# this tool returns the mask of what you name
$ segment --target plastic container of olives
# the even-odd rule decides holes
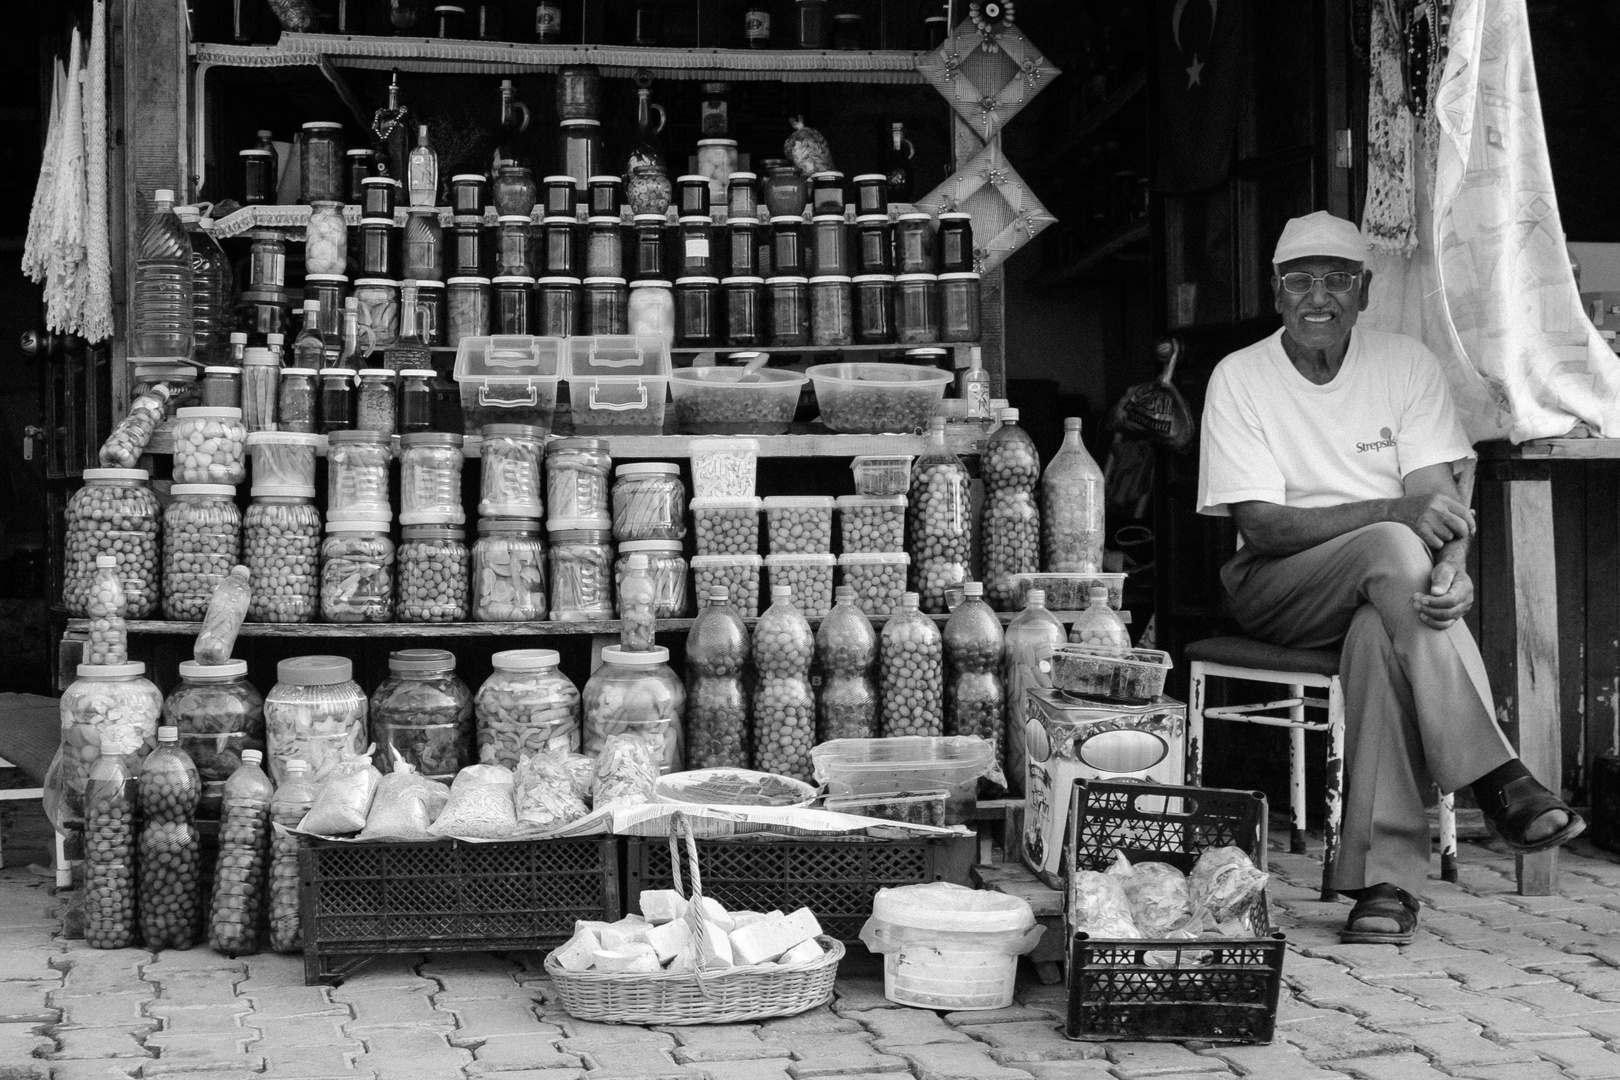
[[[905,495],[909,489],[911,468],[914,457],[905,455],[863,455],[852,458],[851,468],[857,493],[864,496],[882,496]]]
[[[749,434],[783,434],[789,429],[807,377],[796,372],[766,369],[755,371],[747,382],[742,379],[742,367],[682,368],[671,373],[671,387],[678,431],[702,435]]]
[[[862,434],[895,433],[920,433],[926,430],[952,378],[950,373],[920,366],[865,362],[851,362],[811,366],[805,373],[814,385],[822,423],[834,432]]]
[[[839,517],[841,550],[846,553],[883,552],[904,552],[904,530],[907,501],[903,494],[890,495],[863,495],[841,496],[835,500]]]
[[[696,555],[690,561],[693,574],[694,594],[704,603],[711,587],[720,586],[728,590],[729,601],[745,619],[759,615],[760,578],[763,561],[758,554],[736,555]]]
[[[763,499],[763,508],[767,519],[769,550],[771,554],[826,553],[831,551],[834,498],[826,496],[773,496]]]
[[[851,552],[838,557],[841,584],[854,588],[857,606],[867,615],[873,617],[885,617],[893,614],[898,608],[902,597],[906,590],[910,556],[903,552]]]
[[[728,498],[694,498],[689,505],[693,516],[696,549],[698,556],[741,555],[755,555],[759,548],[759,516],[763,501],[757,496]]]
[[[764,559],[769,587],[786,586],[792,589],[792,603],[807,618],[823,618],[832,608],[836,557],[827,553],[768,554]]]
[[[1013,610],[1020,610],[1025,606],[1028,590],[1039,589],[1046,591],[1046,609],[1056,611],[1079,611],[1089,607],[1089,590],[1100,587],[1107,589],[1109,607],[1119,611],[1122,607],[1123,591],[1127,573],[1024,573],[1010,576],[1014,599]]]

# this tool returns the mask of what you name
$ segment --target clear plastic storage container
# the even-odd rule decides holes
[[[840,582],[854,589],[857,606],[869,617],[886,617],[898,610],[902,597],[906,593],[910,556],[904,552],[852,552],[839,556]]]
[[[605,529],[610,518],[608,476],[613,464],[603,441],[588,438],[555,439],[547,446],[545,454],[546,514],[552,519],[601,521]]]
[[[173,478],[177,484],[238,484],[247,476],[244,458],[246,430],[240,409],[226,408],[193,407],[179,410],[174,427]]]
[[[865,434],[876,433],[916,434],[925,430],[938,408],[951,377],[949,373],[922,367],[890,363],[854,362],[811,366],[806,372],[814,386],[822,422],[834,432]]]
[[[752,498],[755,491],[759,444],[755,440],[739,438],[693,439],[689,445],[690,463],[693,481],[694,498]]]
[[[372,432],[360,431],[334,431],[328,437],[328,494],[326,516],[328,522],[367,520],[392,520],[393,513],[389,491],[391,449],[387,438]]]
[[[648,572],[654,584],[654,618],[659,619],[683,618],[691,614],[687,588],[687,561],[683,553],[683,545],[678,541],[647,540],[643,541],[629,541],[618,545],[615,569],[615,586],[617,590],[624,577],[627,559],[634,554],[644,555],[648,561]]]
[[[904,532],[907,501],[905,495],[872,496],[858,495],[837,497],[836,504],[839,517],[841,550],[845,553],[890,552],[904,552]]]
[[[492,673],[478,689],[474,704],[476,718],[478,755],[481,762],[515,768],[520,758],[543,752],[564,753],[579,751],[581,744],[581,695],[572,682],[559,671],[559,653],[548,648],[499,651],[492,656]]]
[[[149,619],[159,606],[159,539],[161,511],[157,498],[147,487],[148,474],[142,469],[84,469],[84,485],[70,497],[65,513],[66,525],[63,601],[70,615],[85,618],[98,555],[116,556],[126,598],[126,619]]]
[[[832,525],[834,498],[826,496],[771,496],[764,499],[763,504],[768,526],[769,550],[771,554],[824,553],[831,551]]]
[[[970,819],[976,806],[979,779],[997,769],[990,744],[977,738],[909,737],[905,738],[848,739],[824,743],[813,750],[816,782],[826,784],[829,795],[868,795],[885,793],[928,794],[944,791],[947,795],[945,824],[960,824]]]
[[[314,655],[281,660],[277,666],[277,683],[266,698],[264,706],[271,778],[284,781],[286,763],[297,758],[309,764],[315,781],[323,780],[330,769],[345,757],[361,755],[367,744],[367,698],[353,679],[352,661],[343,657]]]
[[[473,694],[455,673],[456,659],[450,651],[439,649],[407,649],[389,654],[389,674],[371,695],[368,708],[372,742],[376,748],[375,764],[386,775],[395,769],[394,761],[403,759],[426,778],[449,783],[460,769],[474,762]]]
[[[164,514],[163,617],[175,620],[201,620],[215,588],[237,562],[241,550],[242,516],[235,503],[235,487],[217,484],[177,484],[171,487],[171,500]]]
[[[461,501],[463,458],[463,436],[450,433],[422,431],[401,435],[400,504],[399,522],[404,526],[424,524],[464,524],[465,516]]]
[[[395,547],[389,535],[389,521],[344,520],[327,522],[321,553],[321,614],[324,621],[346,623],[383,623],[393,621]]]
[[[264,698],[248,679],[246,661],[232,660],[213,666],[189,661],[179,664],[180,684],[163,702],[163,724],[177,728],[180,746],[191,756],[205,785],[213,784],[215,797],[219,788],[241,764],[244,750],[265,750]]]
[[[321,516],[311,497],[260,495],[249,506],[243,517],[244,558],[251,572],[252,592],[247,618],[257,622],[299,623],[312,622],[319,606],[320,582]]]
[[[83,821],[83,798],[91,767],[99,757],[120,757],[128,770],[138,770],[141,759],[153,749],[164,701],[156,686],[144,677],[145,664],[134,662],[114,665],[78,665],[77,677],[60,698],[61,742],[46,779],[47,807],[54,825],[60,829]]]
[[[553,620],[564,621],[608,620],[614,617],[613,569],[614,553],[610,530],[581,527],[584,523],[576,521],[554,520],[548,523],[552,588],[550,613]]]
[[[701,599],[707,597],[714,588],[724,588],[741,615],[746,618],[756,617],[759,612],[760,580],[763,559],[757,554],[735,555],[696,555],[691,560],[695,595]]]
[[[595,757],[610,736],[629,735],[645,741],[663,773],[682,771],[684,758],[684,739],[682,727],[686,698],[684,685],[668,666],[669,650],[662,647],[632,652],[613,645],[602,648],[601,663],[583,689],[584,753]]]
[[[679,541],[685,539],[687,502],[685,487],[680,478],[678,464],[663,462],[638,462],[618,466],[611,494],[614,539],[619,542],[634,541]]]
[[[913,456],[863,455],[852,458],[851,468],[857,493],[864,496],[887,496],[904,495],[909,491]]]
[[[754,496],[725,498],[694,498],[691,503],[696,549],[699,556],[736,555],[755,555],[759,549],[759,517],[763,500]]]
[[[504,423],[487,425],[483,430],[483,440],[480,450],[480,499],[478,510],[481,517],[508,517],[539,518],[544,510],[541,491],[542,430],[534,426]]]
[[[710,366],[677,369],[671,373],[671,388],[678,431],[700,435],[783,434],[789,430],[807,377],[796,372],[763,368],[744,379],[742,367]]]
[[[396,614],[400,622],[460,622],[467,620],[470,583],[470,555],[462,528],[444,525],[404,525],[396,554],[397,587]]]
[[[522,518],[516,519],[484,518],[478,522],[478,537],[472,549],[472,614],[476,621],[505,622],[539,621],[545,617],[547,585],[545,543],[540,537],[538,520]]]
[[[246,446],[252,461],[251,467],[253,487],[293,487],[314,489],[317,452],[322,443],[321,437],[312,433],[269,431],[252,431],[247,435]]]
[[[806,618],[822,618],[832,608],[836,557],[827,553],[804,553],[800,554],[773,554],[766,556],[764,561],[770,587],[785,586],[792,590],[792,603]]]

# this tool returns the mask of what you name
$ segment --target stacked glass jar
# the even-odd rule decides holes
[[[325,538],[321,546],[320,611],[325,622],[392,622],[394,614],[394,573],[395,551],[391,536],[392,508],[389,492],[391,452],[389,438],[374,431],[344,430],[328,434],[328,493]]]
[[[468,618],[471,560],[464,532],[465,513],[461,504],[463,460],[462,435],[418,430],[400,437],[400,507],[401,541],[397,550],[397,593],[396,616],[401,622],[459,622]]]
[[[562,621],[604,620],[614,618],[614,554],[609,478],[613,466],[604,441],[590,438],[555,439],[545,450],[546,507],[551,589],[550,618]]]
[[[560,658],[557,652],[548,648],[499,651],[492,656],[492,673],[479,688],[474,702],[479,762],[515,768],[520,757],[544,751],[558,753],[577,752],[581,746],[581,692],[558,669]]]
[[[520,424],[488,424],[482,430],[478,535],[472,551],[472,618],[481,621],[535,621],[545,619],[547,607],[545,546],[541,536],[543,432],[538,427]]]
[[[116,556],[126,598],[125,618],[149,619],[159,606],[159,538],[161,513],[158,501],[148,487],[148,472],[137,469],[106,468],[84,470],[84,485],[70,498],[66,511],[66,532],[63,600],[71,616],[86,617],[98,554]]]
[[[455,675],[456,659],[450,651],[435,649],[408,649],[389,654],[389,675],[372,694],[369,704],[371,739],[376,747],[377,765],[385,774],[393,771],[395,759],[403,759],[424,777],[449,783],[460,769],[473,763],[473,696],[464,682]]]

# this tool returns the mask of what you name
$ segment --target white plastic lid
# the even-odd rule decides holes
[[[242,409],[231,407],[203,406],[194,406],[177,409],[177,418],[184,419],[191,418],[240,419],[242,415]]]
[[[891,274],[865,274],[852,276],[852,283],[857,284],[876,282],[893,284],[895,280],[895,276]]]
[[[441,649],[405,649],[390,652],[388,662],[390,671],[413,672],[437,672],[454,670],[457,658],[450,651]]]
[[[448,279],[446,285],[483,285],[487,286],[491,283],[489,278],[478,276],[456,276]]]
[[[845,275],[818,275],[809,278],[809,285],[814,286],[820,284],[838,284],[849,285],[852,281],[852,277]]]
[[[118,564],[118,560],[116,556],[110,555],[96,555],[96,566],[99,568],[115,568]]]
[[[577,224],[575,217],[556,215],[542,217],[541,222],[542,225],[563,225],[572,226]],[[571,181],[573,178],[565,178]]]
[[[266,347],[249,347],[244,351],[243,362],[244,366],[249,365],[256,365],[277,366],[279,362],[276,352]]]
[[[1044,589],[1033,588],[1025,591],[1025,599],[1026,605],[1031,605],[1044,606],[1046,599],[1046,594]]]
[[[587,184],[618,183],[621,179],[618,175],[606,174],[598,174],[587,177]]]
[[[617,545],[620,554],[627,554],[637,552],[655,553],[660,554],[680,553],[683,549],[683,545],[680,541],[672,540],[639,540],[623,542]]]
[[[542,184],[558,184],[566,182],[572,185],[574,181],[574,176],[567,174],[554,174],[546,176],[542,179]]]
[[[98,480],[119,480],[140,482],[144,483],[150,478],[147,470],[108,467],[83,470],[82,476],[85,481]]]
[[[497,218],[497,224],[521,224],[526,225],[531,223],[531,218],[527,215],[499,215]]]
[[[938,280],[942,281],[953,280],[979,280],[980,276],[977,272],[965,271],[959,271],[955,272],[945,272],[938,275]]]
[[[215,375],[238,376],[240,373],[240,368],[233,365],[208,365],[203,368],[204,375]]]
[[[581,278],[565,276],[545,276],[537,279],[537,284],[543,286],[563,286],[578,287],[582,285]]]
[[[786,509],[810,509],[831,511],[835,504],[835,499],[830,496],[771,496],[763,498],[763,506],[766,511]]]
[[[983,596],[983,586],[981,582],[975,581],[969,581],[964,583],[963,588],[964,596],[971,597]]]
[[[869,507],[879,507],[904,508],[907,504],[907,496],[903,494],[893,495],[849,495],[836,497],[835,504],[840,511]]]
[[[231,659],[219,664],[204,664],[193,661],[183,661],[178,666],[178,673],[184,680],[219,680],[244,677],[248,670],[247,661],[238,659]]]
[[[261,751],[254,749],[247,749],[242,752],[241,759],[244,765],[252,764],[256,766],[260,764],[263,756]]]
[[[517,649],[497,652],[493,654],[491,661],[493,668],[510,671],[536,671],[557,667],[561,659],[557,650],[545,649]]]
[[[654,666],[667,663],[670,651],[665,647],[657,646],[647,650],[639,651],[626,650],[620,646],[607,646],[602,649],[601,656],[603,662],[632,666]]]
[[[623,464],[617,467],[616,474],[620,478],[641,475],[674,475],[679,473],[679,467],[676,463],[660,462],[639,462]]]
[[[600,285],[624,286],[626,283],[626,279],[622,277],[604,276],[590,276],[583,279],[584,286]]]
[[[890,220],[886,214],[872,214],[858,215],[856,218],[856,224],[876,224],[878,223],[887,224]]]
[[[712,146],[716,145],[727,146],[734,146],[738,145],[738,141],[734,139],[724,138],[707,138],[697,140],[697,146]]]
[[[302,759],[295,758],[289,760],[284,763],[284,769],[287,773],[296,774],[307,772],[309,768],[308,762]]]
[[[234,497],[236,489],[233,485],[207,484],[176,484],[171,486],[170,492],[171,496],[197,496]]]
[[[346,657],[326,655],[312,655],[291,658],[279,662],[277,666],[277,681],[291,685],[330,685],[350,681],[353,674],[352,661]]]
[[[771,594],[773,602],[789,600],[792,595],[792,586],[778,585],[771,586]]]
[[[791,224],[800,225],[805,224],[805,219],[799,215],[790,214],[788,215],[777,215],[769,217],[769,223],[773,225],[782,224]]]
[[[173,202],[175,198],[174,191],[167,189],[157,189],[154,193],[155,200],[162,202],[162,201]]]
[[[812,216],[812,223],[834,223],[843,224],[845,220],[842,214],[816,214]]]
[[[866,173],[864,174],[856,174],[852,179],[853,182],[858,183],[876,181],[886,181],[886,175],[881,173]]]
[[[607,225],[618,226],[621,220],[616,216],[600,215],[592,215],[587,217],[586,221],[587,225]]]
[[[655,287],[667,290],[672,288],[672,281],[665,279],[642,279],[644,280],[632,281],[629,285],[630,289]]]
[[[720,282],[718,277],[702,276],[691,276],[677,279],[676,284],[677,289],[683,286],[700,285],[718,285]]]
[[[328,274],[306,273],[305,278],[306,284],[310,282],[333,283],[344,283],[349,281],[348,276],[341,274]],[[306,300],[306,306],[310,301]]]
[[[308,485],[255,484],[251,487],[250,494],[253,498],[268,497],[294,498],[311,500],[315,498],[316,492],[314,486]]]
[[[584,531],[609,531],[612,525],[610,518],[555,518],[547,521],[546,526],[547,532]]]
[[[1019,420],[1020,416],[1019,410],[1015,407],[1008,407],[1001,410],[1000,416],[1003,422],[1015,422]]]
[[[437,373],[434,369],[428,368],[412,368],[410,369],[402,369],[399,375],[403,378],[409,377],[434,378]]]
[[[167,743],[172,744],[178,742],[179,732],[178,727],[171,725],[162,725],[157,730],[157,735],[159,743]]]
[[[127,662],[129,663],[101,665],[81,664],[77,665],[77,673],[80,677],[123,678],[143,676],[146,668],[143,662]]]
[[[373,277],[357,279],[354,283],[356,288],[375,286],[397,288],[399,284],[397,280]]]
[[[362,380],[369,379],[397,379],[397,373],[393,369],[383,368],[364,368],[357,371],[357,377]]]
[[[732,276],[721,279],[721,285],[758,285],[763,286],[765,282],[765,278],[758,276]]]
[[[728,184],[733,181],[752,181],[757,180],[757,174],[749,171],[733,171],[728,174]],[[725,140],[734,144],[737,140]]]
[[[812,565],[830,567],[836,565],[836,557],[829,553],[777,553],[768,555],[764,559],[766,567],[785,565]],[[773,595],[776,590],[773,586]]]
[[[931,221],[931,215],[926,212],[919,211],[910,212],[899,214],[897,220],[902,221]]]
[[[839,566],[860,565],[910,565],[910,555],[905,552],[854,552],[839,556]]]
[[[751,567],[757,569],[763,565],[763,558],[756,554],[740,554],[736,555],[694,555],[689,562],[694,570],[706,568],[739,565]]]
[[[328,521],[325,525],[325,531],[329,533],[346,532],[371,532],[387,534],[391,527],[391,519],[362,519],[349,521]]]
[[[741,509],[752,510],[757,513],[762,508],[762,499],[757,496],[736,496],[734,497],[701,497],[692,499],[688,505],[693,511],[702,510],[737,510]]]
[[[934,274],[924,273],[908,273],[896,275],[895,280],[898,282],[922,282],[937,283],[939,276]]]
[[[322,438],[319,434],[295,432],[271,431],[254,431],[246,436],[245,443],[249,448],[260,445],[293,445],[317,447],[321,444]]]
[[[491,279],[492,284],[517,284],[527,286],[533,286],[536,282],[535,278],[524,275],[503,275],[496,276]]]

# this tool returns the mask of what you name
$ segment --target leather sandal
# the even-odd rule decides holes
[[[1364,889],[1352,909],[1340,936],[1341,943],[1350,944],[1379,944],[1408,945],[1412,943],[1418,921],[1419,903],[1411,894],[1393,884],[1381,883]],[[1355,929],[1359,922],[1373,919],[1393,922],[1398,929],[1394,931],[1376,931],[1368,929]]]
[[[1531,777],[1522,776],[1504,785],[1498,797],[1479,800],[1485,823],[1491,833],[1518,853],[1534,853],[1559,846],[1581,834],[1587,824],[1565,802]],[[1564,827],[1534,841],[1527,839],[1527,830],[1546,813],[1560,811],[1568,816]]]

